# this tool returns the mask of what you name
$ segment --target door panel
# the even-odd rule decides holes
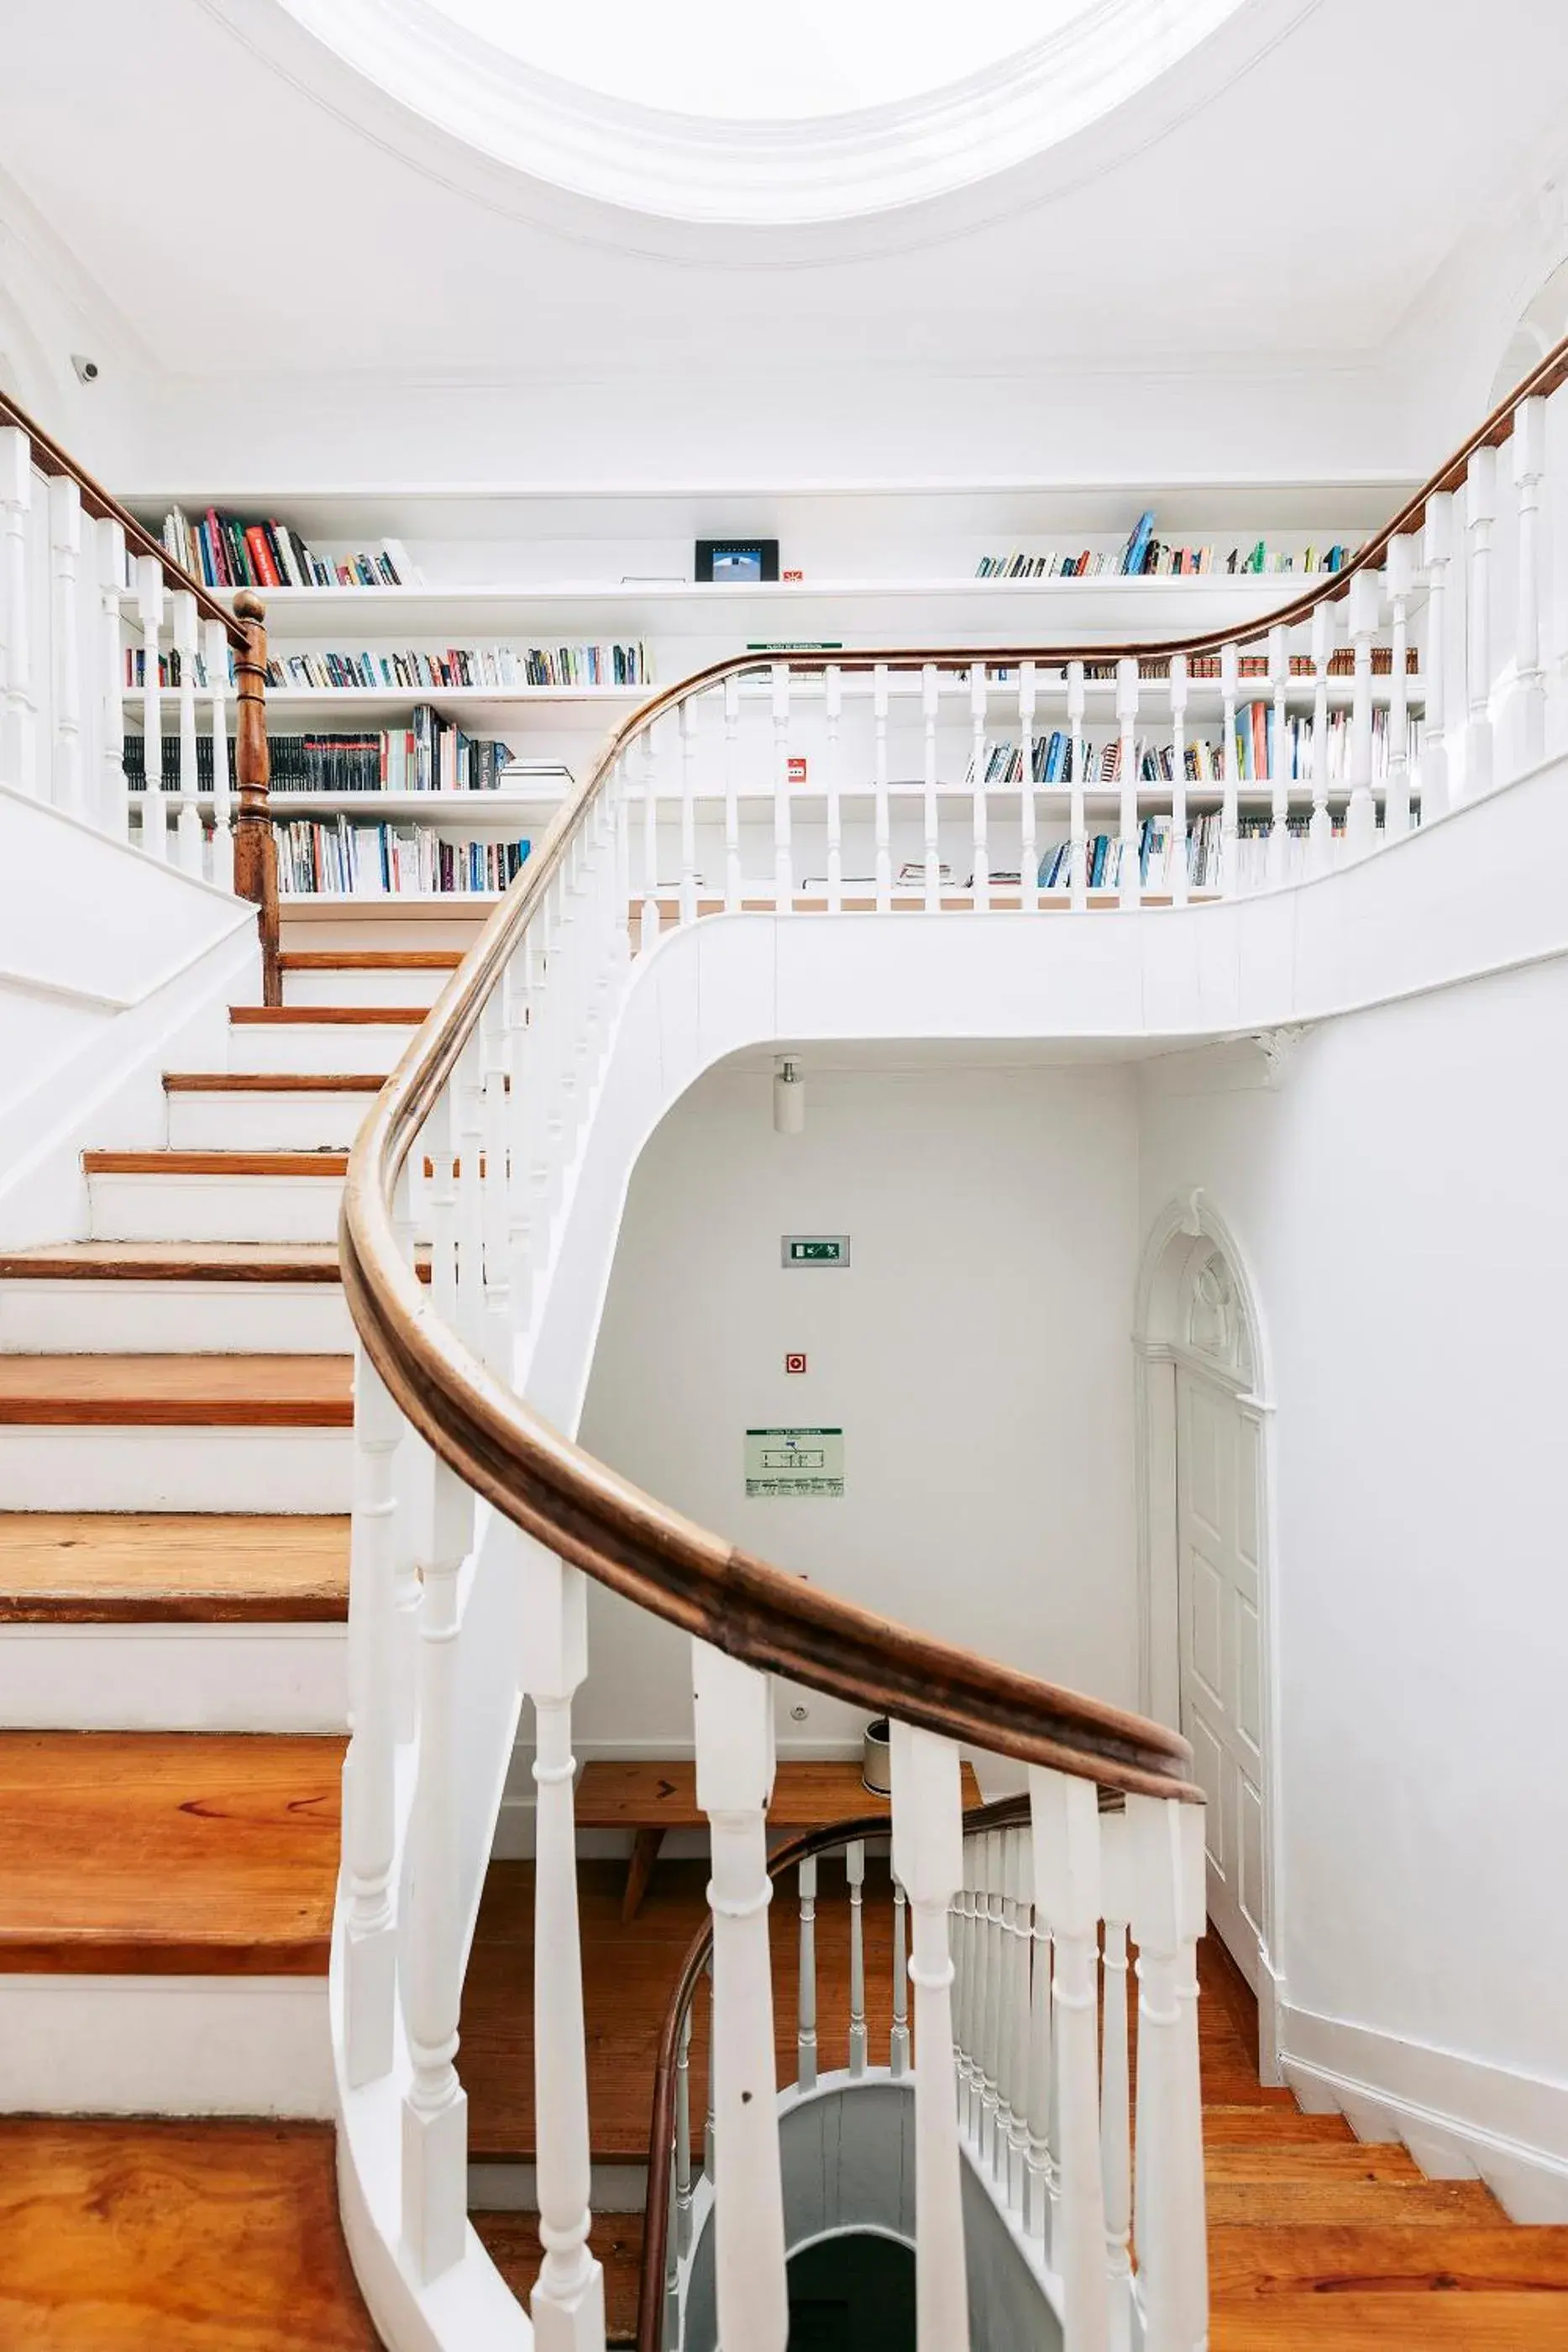
[[[1177,1373],[1177,1485],[1181,1727],[1194,1747],[1196,1774],[1207,1797],[1208,1916],[1255,1990],[1259,1979],[1263,1914],[1262,1674],[1260,1600],[1261,1566],[1258,1430],[1241,1412],[1233,1392],[1183,1368]]]

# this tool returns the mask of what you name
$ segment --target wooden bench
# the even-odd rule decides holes
[[[706,1817],[697,1807],[694,1760],[630,1763],[590,1761],[584,1767],[576,1789],[575,1817],[578,1829],[632,1830],[634,1840],[621,1914],[624,1922],[632,1919],[640,1909],[667,1830],[706,1827]],[[862,1815],[890,1814],[889,1800],[867,1790],[855,1761],[784,1761],[778,1765],[768,1820],[770,1830],[797,1832]],[[967,1810],[982,1802],[971,1765],[963,1765],[963,1802]]]

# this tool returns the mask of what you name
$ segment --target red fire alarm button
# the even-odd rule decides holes
[[[789,756],[788,761],[788,781],[793,786],[805,785],[808,775],[808,761],[804,756]]]
[[[792,1351],[787,1353],[784,1360],[784,1367],[786,1374],[794,1375],[805,1374],[807,1370],[807,1355],[803,1352]]]

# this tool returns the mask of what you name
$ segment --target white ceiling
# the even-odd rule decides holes
[[[1520,153],[1539,151],[1568,101],[1568,10],[1562,0],[1488,0],[1482,38],[1470,0],[1248,0],[1254,32],[1279,36],[1248,64],[1212,45],[1207,70],[1124,110],[1103,135],[1056,158],[1050,174],[994,188],[995,220],[936,205],[855,235],[787,242],[747,232],[656,247],[643,222],[583,207],[460,154],[382,100],[363,102],[321,58],[278,42],[275,0],[56,0],[8,12],[0,89],[0,158],[164,369],[184,374],[388,370],[407,376],[604,368],[702,382],[831,362],[965,371],[1252,353],[1362,353],[1377,348]]]

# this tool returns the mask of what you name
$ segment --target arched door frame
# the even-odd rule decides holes
[[[1145,1243],[1139,1272],[1134,1317],[1135,1402],[1141,1707],[1174,1727],[1180,1720],[1176,1444],[1176,1375],[1183,1366],[1235,1394],[1239,1410],[1256,1423],[1263,1492],[1258,1500],[1262,1543],[1260,1612],[1264,1883],[1260,1991],[1260,2068],[1264,2082],[1281,2084],[1280,2021],[1286,1997],[1281,1938],[1281,1876],[1279,1829],[1279,1662],[1276,1606],[1277,1571],[1275,1416],[1269,1350],[1247,1262],[1232,1233],[1204,1192],[1197,1190],[1161,1211]],[[1223,1258],[1241,1320],[1241,1344],[1230,1364],[1189,1344],[1184,1311],[1196,1265],[1217,1252]]]

